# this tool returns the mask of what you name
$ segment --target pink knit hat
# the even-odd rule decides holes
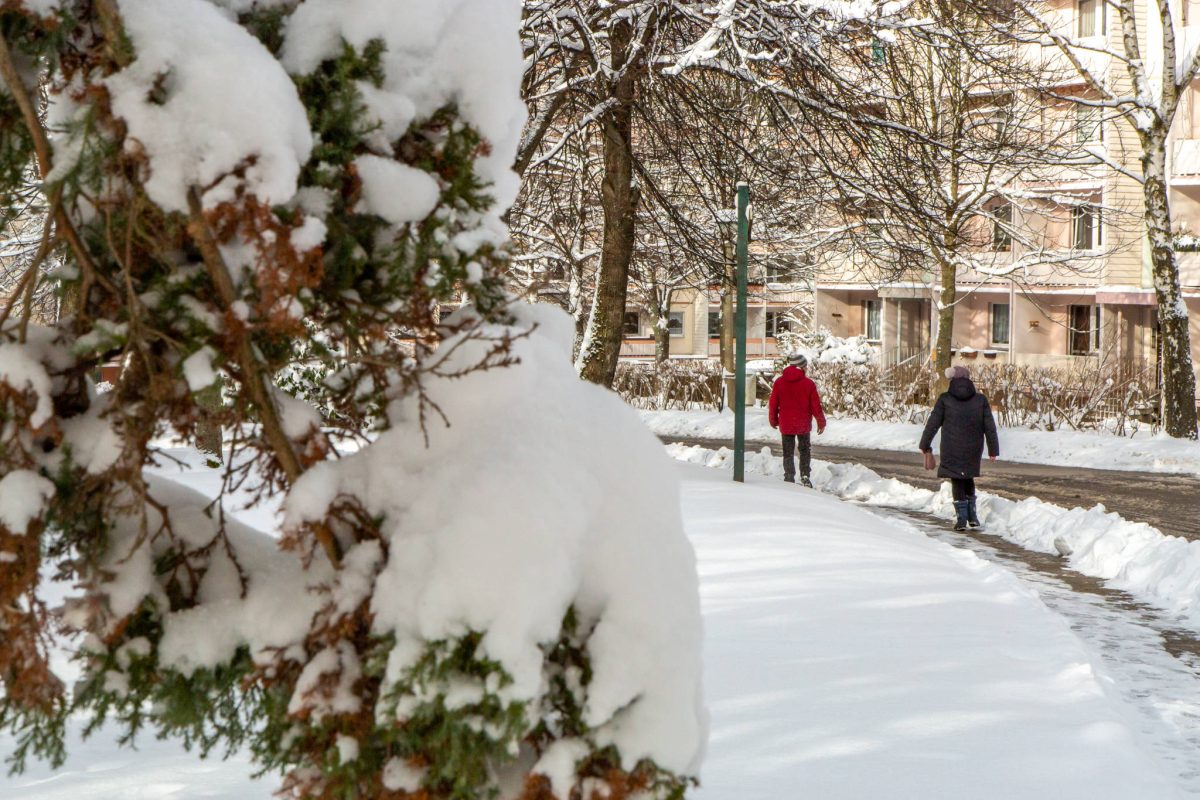
[[[969,369],[964,366],[959,365],[948,367],[945,371],[946,379],[965,378],[970,379]]]

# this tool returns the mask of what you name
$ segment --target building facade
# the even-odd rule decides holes
[[[1104,365],[1119,374],[1154,376],[1158,361],[1158,335],[1141,185],[1123,170],[1139,174],[1140,143],[1127,120],[1100,106],[1047,102],[1043,118],[1047,136],[1065,136],[1087,157],[1020,185],[1021,206],[995,210],[995,218],[1026,228],[1032,236],[1017,242],[997,224],[989,253],[980,253],[979,267],[959,270],[952,345],[955,363],[1003,362],[1068,368]],[[834,258],[819,275],[815,288],[814,324],[840,336],[863,335],[879,345],[884,365],[926,356],[937,336],[938,276],[908,270],[898,277],[895,265],[879,264],[875,270]],[[1172,129],[1168,153],[1168,183],[1174,224],[1181,233],[1200,233],[1200,84],[1197,80],[1186,91]],[[1058,0],[1049,15],[1059,30],[1097,47],[1122,51],[1120,23],[1102,0]],[[1200,360],[1200,252],[1178,252],[1178,264],[1191,323],[1193,360]],[[1161,64],[1162,38],[1155,3],[1137,0],[1142,50]],[[1130,82],[1123,65],[1090,51],[1085,56],[1094,75],[1119,91]],[[1200,3],[1189,0],[1175,6],[1177,28],[1188,43],[1200,40]],[[1060,60],[1066,79],[1056,92],[1087,97],[1090,88],[1059,52],[1046,47],[1037,57]]]

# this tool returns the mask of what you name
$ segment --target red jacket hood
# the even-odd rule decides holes
[[[785,368],[780,376],[780,380],[793,381],[797,381],[806,377],[806,371],[803,369],[793,365]]]

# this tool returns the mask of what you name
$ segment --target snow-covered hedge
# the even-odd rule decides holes
[[[803,353],[811,364],[876,364],[879,360],[879,348],[861,336],[844,338],[835,336],[827,328],[821,328],[816,331],[801,333],[783,333],[776,339],[780,355],[776,362],[780,371],[786,362],[786,356],[792,353]]]
[[[657,363],[624,361],[618,363],[613,388],[629,404],[639,408],[656,409],[692,409],[718,407],[722,399],[722,371],[718,362],[705,359],[687,359]]]

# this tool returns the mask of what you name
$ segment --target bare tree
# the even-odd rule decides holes
[[[638,226],[647,203],[666,210],[675,241],[685,244],[679,252],[720,253],[713,240],[715,214],[707,220],[709,237],[702,236],[701,220],[678,212],[670,183],[650,169],[642,155],[641,122],[662,122],[662,114],[686,96],[692,71],[713,73],[729,81],[744,84],[773,99],[824,107],[824,102],[786,88],[787,81],[770,81],[762,73],[801,69],[823,69],[828,49],[853,45],[845,32],[866,30],[896,4],[851,2],[751,3],[707,3],[690,0],[631,0],[602,4],[571,0],[526,0],[524,35],[528,70],[525,87],[532,117],[515,165],[524,175],[553,159],[571,138],[594,137],[604,165],[598,195],[603,218],[596,286],[576,365],[584,378],[611,386],[619,352],[631,265],[638,248]],[[771,49],[782,56],[766,66],[749,51],[765,54]],[[709,126],[726,126],[726,117],[708,116]],[[760,72],[747,68],[747,59],[759,61]],[[733,17],[746,25],[730,26]]]
[[[1140,185],[1143,205],[1142,216],[1149,247],[1161,343],[1163,429],[1174,438],[1197,438],[1195,378],[1186,306],[1182,299],[1166,170],[1168,138],[1183,93],[1200,72],[1200,50],[1195,39],[1186,40],[1180,35],[1179,4],[1163,0],[1097,0],[1091,18],[1081,17],[1075,26],[1064,28],[1062,14],[1055,15],[1049,4],[1034,0],[1012,0],[1014,22],[1005,32],[1017,43],[1055,53],[1063,69],[1072,72],[1089,90],[1086,96],[1050,90],[1060,100],[1096,109],[1126,122],[1137,135],[1136,169],[1096,152],[1108,166]],[[1109,37],[1105,23],[1111,18],[1120,25],[1118,35]]]
[[[1047,131],[1043,94],[1029,87],[1042,85],[1044,67],[1026,59],[1020,49],[996,39],[994,10],[946,0],[928,0],[910,9],[923,22],[880,37],[873,43],[870,59],[848,70],[854,81],[836,72],[827,81],[829,97],[846,112],[829,125],[830,113],[819,108],[809,113],[807,129],[831,203],[823,220],[829,249],[873,280],[929,276],[936,310],[933,359],[939,370],[949,365],[959,286],[965,278],[1024,280],[1039,266],[1079,269],[1075,246],[1046,240],[1042,219],[1064,215],[1091,200],[1028,190],[1049,171],[1068,163],[1087,170],[1096,160],[1075,148],[1071,130]]]

